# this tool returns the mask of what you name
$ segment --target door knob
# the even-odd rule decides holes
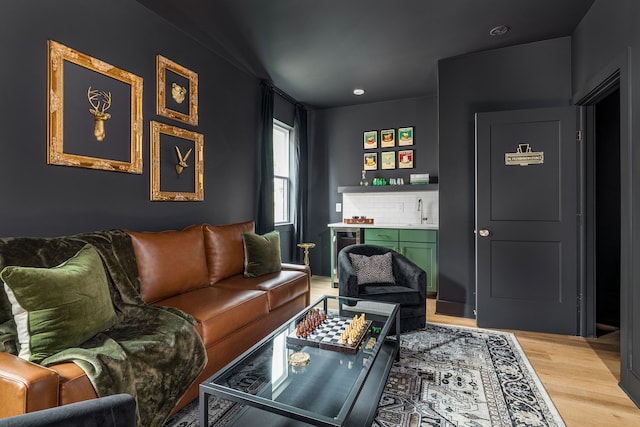
[[[489,230],[487,229],[483,229],[479,230],[479,235],[482,237],[487,237],[491,234]]]

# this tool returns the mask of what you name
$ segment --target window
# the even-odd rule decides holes
[[[291,223],[291,206],[290,202],[291,198],[292,184],[292,164],[293,130],[292,128],[274,119],[273,128],[274,187],[274,221],[276,224]]]

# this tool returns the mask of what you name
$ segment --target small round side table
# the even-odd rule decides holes
[[[304,264],[309,267],[309,249],[313,248],[317,245],[314,243],[298,243],[297,246],[304,249]]]

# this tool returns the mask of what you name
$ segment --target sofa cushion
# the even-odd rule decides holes
[[[213,226],[208,224],[204,225],[204,237],[206,252],[206,257],[209,273],[209,284],[213,284],[221,280],[238,274],[242,274],[244,270],[244,250],[242,236],[243,232],[253,232],[255,228],[254,221],[247,221],[245,222]]]
[[[278,231],[274,231],[261,235],[251,232],[246,232],[242,234],[244,250],[244,276],[248,278],[261,276],[267,274],[276,272],[281,270],[280,236]]]
[[[191,289],[207,286],[208,282],[208,275],[202,227],[201,225],[193,225],[181,231],[141,232],[127,231],[131,238],[136,257],[140,280],[140,294],[145,302],[150,303],[182,293]]]
[[[369,256],[350,253],[348,254],[352,265],[356,273],[358,285],[373,283],[388,283],[395,284],[395,279],[393,275],[393,266],[392,251],[381,255],[373,255]]]
[[[209,347],[216,342],[237,331],[247,324],[267,316],[269,312],[267,295],[265,291],[233,289],[213,286],[197,289],[156,302],[157,305],[177,308],[190,314],[197,320],[196,328],[203,340],[205,347]]]
[[[54,268],[46,268],[7,266],[0,273],[8,297],[11,302],[20,344],[20,357],[37,363],[54,354],[66,349],[78,346],[98,333],[107,329],[114,325],[117,318],[111,299],[106,275],[100,256],[93,246],[86,245],[71,258]]]
[[[264,275],[256,278],[246,278],[241,275],[236,275],[218,282],[215,286],[223,287],[231,289],[256,290],[261,290],[267,292],[270,312],[300,296],[309,292],[309,288],[308,277],[306,271],[301,271],[281,270],[281,271]]]

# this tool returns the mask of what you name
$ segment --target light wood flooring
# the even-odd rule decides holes
[[[612,333],[599,338],[590,338],[520,331],[509,331],[514,333],[545,388],[568,427],[625,427],[640,426],[640,411],[619,386],[619,334]],[[471,327],[476,327],[475,319],[470,319],[439,315],[435,313],[435,299],[427,299],[427,321],[431,322]],[[329,277],[313,276],[311,288],[311,300],[315,301],[324,295],[338,295],[338,290],[332,287]]]

